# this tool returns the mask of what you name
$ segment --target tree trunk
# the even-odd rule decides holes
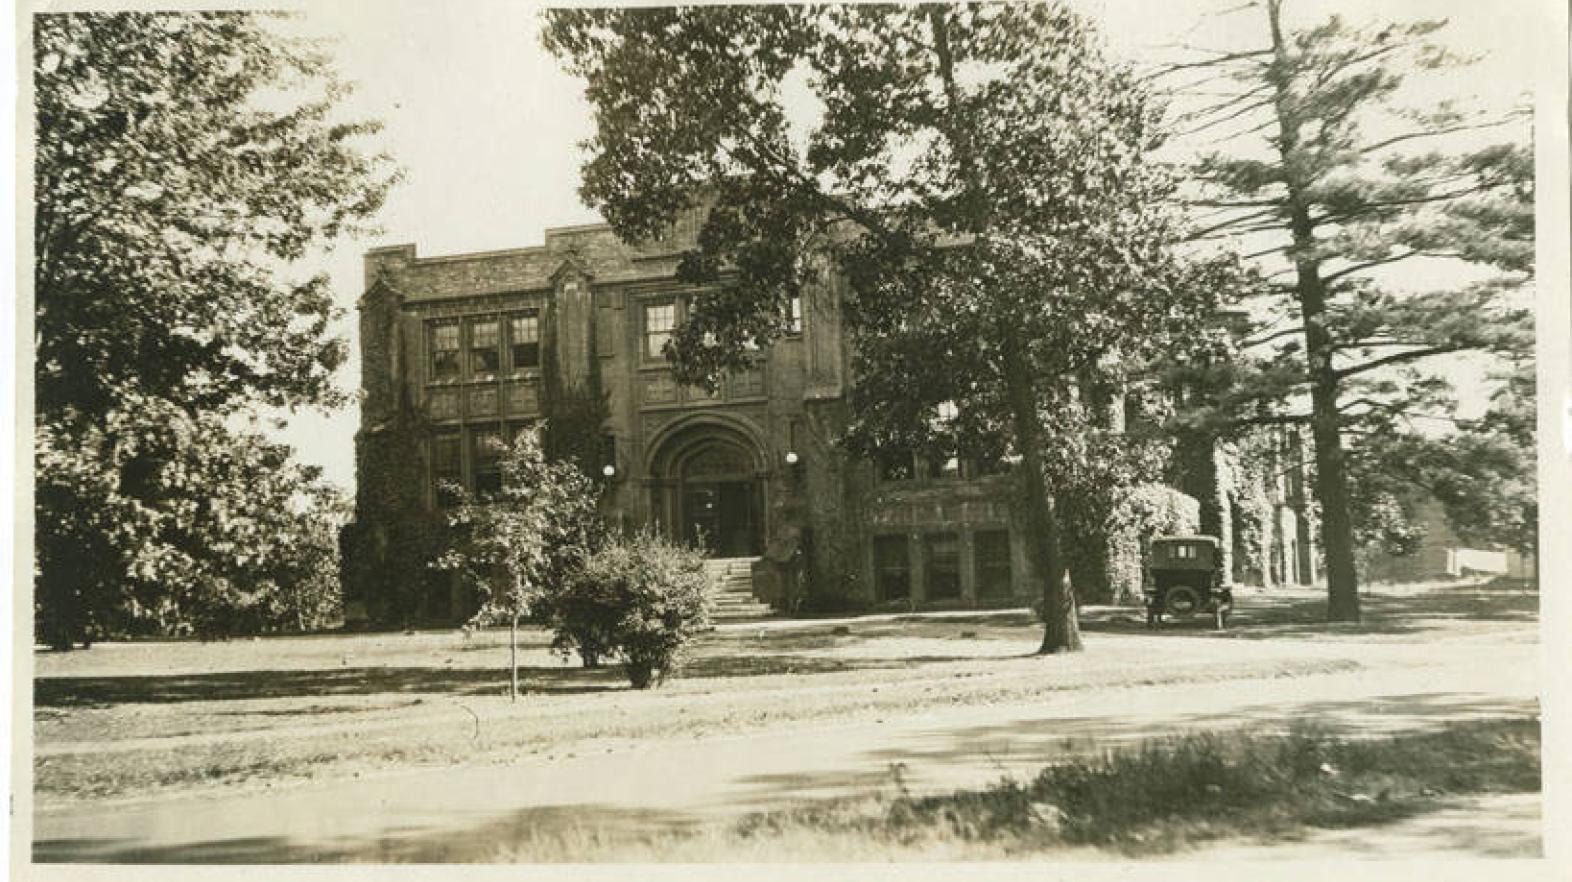
[[[1306,183],[1296,175],[1299,125],[1286,72],[1290,69],[1280,20],[1281,0],[1268,0],[1268,12],[1274,51],[1280,73],[1272,77],[1275,110],[1280,132],[1278,145],[1284,171],[1296,278],[1295,291],[1303,322],[1312,398],[1312,430],[1317,468],[1316,493],[1322,508],[1322,541],[1328,581],[1328,621],[1360,621],[1360,612],[1349,499],[1338,408],[1339,380],[1333,362],[1334,342],[1325,325],[1327,290],[1315,252],[1315,226],[1305,197]]]
[[[1076,607],[1059,547],[1059,533],[1044,474],[1041,452],[1042,430],[1035,387],[1029,366],[1016,334],[1016,323],[1005,327],[1004,359],[1015,443],[1022,458],[1023,488],[1026,494],[1028,545],[1036,578],[1042,580],[1043,615],[1046,623],[1040,654],[1082,650]],[[946,6],[936,4],[926,7],[941,83],[946,97],[945,120],[939,123],[952,147],[965,178],[967,227],[976,236],[973,247],[983,247],[990,225],[991,207],[973,140],[974,128],[963,112],[960,88],[955,73]]]
[[[1005,368],[1016,445],[1022,458],[1021,467],[1023,490],[1026,495],[1026,524],[1029,551],[1035,577],[1042,582],[1042,614],[1046,624],[1038,654],[1048,654],[1078,651],[1083,649],[1074,594],[1068,582],[1065,563],[1059,549],[1060,533],[1045,479],[1041,452],[1042,432],[1035,390],[1014,334],[1009,332],[1005,349]]]
[[[79,593],[56,574],[57,581],[49,582],[47,577],[40,579],[41,592],[47,594],[43,613],[47,617],[44,629],[47,635],[51,649],[57,651],[71,651],[79,637],[85,637],[85,627],[81,624],[84,618]]]
[[[1328,620],[1336,622],[1359,622],[1361,615],[1345,460],[1342,447],[1337,404],[1337,383],[1328,366],[1325,370],[1317,370],[1312,394],[1312,432],[1315,444],[1316,490],[1322,506],[1322,537],[1328,584]]]
[[[510,621],[510,701],[516,702],[519,692],[519,685],[517,651],[518,614],[514,614]]]

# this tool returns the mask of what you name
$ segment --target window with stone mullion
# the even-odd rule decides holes
[[[439,380],[457,379],[460,375],[460,327],[457,321],[434,322],[429,327],[430,353],[430,379]]]
[[[645,340],[644,355],[647,360],[659,360],[664,358],[664,346],[671,338],[676,322],[676,303],[668,301],[644,305],[644,336]]]
[[[469,332],[470,340],[470,372],[472,377],[478,379],[487,379],[495,377],[499,373],[500,363],[500,343],[499,322],[496,316],[470,320]]]
[[[509,346],[511,367],[514,371],[538,367],[540,363],[539,320],[538,312],[530,311],[511,315],[508,322]]]

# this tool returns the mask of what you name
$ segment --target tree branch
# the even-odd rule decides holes
[[[1271,48],[1264,49],[1229,52],[1188,45],[1170,47],[1193,51],[1215,53],[1216,57],[1192,62],[1177,62],[1158,68],[1147,79],[1157,79],[1181,71],[1222,66],[1235,62],[1272,55]]]
[[[1379,266],[1399,262],[1425,253],[1419,249],[1413,249],[1405,253],[1373,260],[1350,266],[1324,276],[1322,280],[1323,284],[1329,284],[1338,279],[1356,273]]]
[[[1240,348],[1253,348],[1281,338],[1303,334],[1304,329],[1301,325],[1296,327],[1280,330],[1258,339],[1246,341],[1240,344]]]
[[[1252,232],[1258,232],[1278,228],[1274,225],[1243,230],[1232,230],[1236,227],[1275,214],[1277,209],[1275,207],[1232,217],[1228,220],[1203,228],[1187,237],[1187,241],[1200,241],[1223,231],[1231,230],[1230,235]]]
[[[1358,155],[1367,155],[1390,146],[1407,141],[1447,135],[1461,132],[1482,130],[1499,127],[1508,124],[1511,119],[1499,119],[1491,122],[1456,126],[1439,129],[1416,131],[1388,138],[1357,150]]]
[[[1468,347],[1457,345],[1438,345],[1382,357],[1373,361],[1334,371],[1334,375],[1340,380],[1391,365],[1438,355],[1462,351]]]

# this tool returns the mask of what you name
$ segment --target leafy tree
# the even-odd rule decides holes
[[[1356,527],[1368,523],[1381,539],[1406,536],[1414,543],[1421,537],[1404,523],[1413,502],[1423,493],[1438,501],[1452,528],[1465,542],[1479,546],[1508,547],[1530,556],[1537,552],[1538,511],[1536,474],[1535,383],[1531,361],[1525,361],[1504,376],[1488,410],[1478,419],[1460,420],[1452,431],[1441,433],[1385,432],[1372,436],[1352,452],[1351,467],[1357,480],[1356,503],[1374,499],[1374,517],[1361,518],[1365,507],[1355,504]],[[1397,554],[1412,549],[1387,542],[1384,550]]]
[[[1283,23],[1284,0],[1266,0],[1260,42],[1170,66],[1180,96],[1180,126],[1228,144],[1193,166],[1199,183],[1200,238],[1228,240],[1278,272],[1277,299],[1256,311],[1269,319],[1254,342],[1265,349],[1254,374],[1240,379],[1222,409],[1251,421],[1309,422],[1314,440],[1316,491],[1321,507],[1331,620],[1358,620],[1354,509],[1346,440],[1389,416],[1434,412],[1442,385],[1426,372],[1437,357],[1470,350],[1520,354],[1531,346],[1530,314],[1514,293],[1531,275],[1533,255],[1532,155],[1525,138],[1511,131],[1504,142],[1478,145],[1494,129],[1516,123],[1519,117],[1466,112],[1447,102],[1418,111],[1403,107],[1405,74],[1454,66],[1461,60],[1429,42],[1442,22],[1355,27],[1335,16],[1314,27],[1292,30]],[[1448,282],[1425,288],[1414,283],[1425,268],[1448,267]]]
[[[42,425],[36,438],[39,564],[69,562],[106,569],[85,583],[96,594],[40,597],[38,624],[41,637],[63,641],[124,633],[195,634],[206,637],[325,627],[338,618],[339,606],[337,529],[345,519],[346,502],[337,490],[322,480],[320,469],[291,462],[289,449],[251,431],[233,431],[214,415],[190,415],[158,398],[131,398],[74,437],[62,438],[54,426]],[[104,460],[79,456],[83,447],[97,452]]]
[[[301,281],[286,277],[287,264],[351,231],[378,209],[391,180],[386,161],[355,146],[375,125],[334,121],[331,110],[345,89],[333,79],[320,47],[280,35],[269,16],[247,13],[70,13],[33,16],[36,143],[34,257],[38,501],[37,596],[50,643],[64,647],[83,636],[87,621],[140,616],[153,609],[189,609],[193,596],[253,592],[279,562],[263,559],[239,533],[306,510],[292,504],[271,512],[286,473],[305,480],[303,495],[320,496],[320,487],[288,461],[285,450],[233,429],[234,419],[260,406],[285,408],[342,403],[330,379],[346,348],[326,330],[335,315],[325,275]]]
[[[1060,6],[1043,3],[903,6],[850,5],[550,10],[545,44],[585,81],[597,122],[581,192],[626,241],[656,239],[689,211],[704,215],[696,246],[681,259],[678,278],[705,285],[668,351],[684,379],[702,383],[743,362],[789,326],[792,303],[827,265],[849,281],[842,308],[855,359],[851,450],[865,452],[946,448],[986,461],[1018,456],[1032,560],[1047,610],[1042,652],[1079,650],[1081,638],[1060,544],[1063,529],[1051,498],[1060,488],[1045,456],[1062,428],[1053,416],[1074,399],[1080,376],[1121,358],[1135,360],[1183,335],[1209,310],[1206,287],[1186,285],[1170,252],[1171,219],[1161,208],[1171,184],[1144,156],[1158,140],[1157,113],[1132,72],[1106,58],[1089,23]],[[794,128],[792,107],[816,105],[817,117]]]
[[[502,486],[494,495],[477,499],[460,488],[450,488],[460,501],[448,516],[455,542],[433,565],[455,573],[479,596],[480,606],[468,625],[475,629],[507,621],[510,631],[510,699],[518,697],[517,632],[520,619],[550,609],[552,591],[561,589],[604,539],[604,526],[596,509],[597,491],[590,479],[572,461],[547,461],[536,431],[521,431],[501,458]]]

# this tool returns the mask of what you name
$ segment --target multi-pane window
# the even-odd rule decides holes
[[[875,586],[878,600],[883,601],[909,598],[911,591],[910,561],[907,536],[896,534],[875,536],[873,544],[875,575]]]
[[[1012,576],[1010,538],[1009,532],[1005,530],[977,531],[974,535],[974,565],[977,595],[982,598],[1002,598],[1012,595]]]
[[[803,329],[803,320],[802,301],[800,295],[795,295],[790,298],[788,316],[788,333],[793,334],[801,334]]]
[[[432,475],[434,487],[434,497],[440,507],[447,507],[456,504],[463,482],[461,454],[461,440],[457,430],[436,435],[432,440]]]
[[[539,320],[538,312],[532,311],[509,316],[508,323],[510,366],[514,370],[538,367],[540,363]]]
[[[910,480],[915,477],[915,462],[912,453],[906,450],[883,451],[878,457],[877,461],[880,479],[886,481],[899,481]]]
[[[458,322],[434,322],[429,327],[430,377],[435,380],[457,379],[460,374],[460,330]]]
[[[497,494],[502,488],[501,460],[504,450],[501,433],[495,429],[481,429],[471,432],[472,448],[471,452],[474,471],[474,490],[477,496],[487,496]]]
[[[931,533],[924,536],[926,599],[949,599],[958,598],[961,592],[960,577],[960,556],[958,535],[954,533]]]
[[[499,371],[500,354],[499,321],[495,318],[473,319],[470,324],[470,375],[477,379],[487,379],[495,377]]]
[[[645,357],[652,359],[664,358],[664,347],[671,338],[676,319],[676,308],[674,303],[647,304],[644,308],[644,317]]]

